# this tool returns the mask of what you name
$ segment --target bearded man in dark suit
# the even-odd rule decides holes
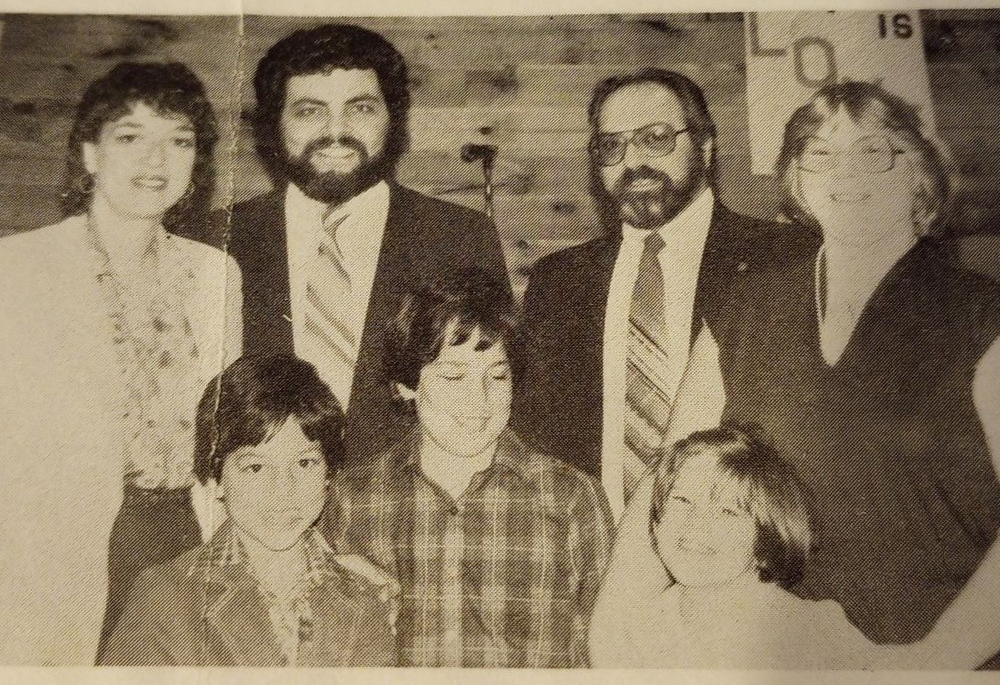
[[[660,69],[649,69],[607,79],[595,88],[589,110],[592,135],[590,145],[592,193],[606,230],[602,237],[542,258],[532,270],[524,306],[529,357],[523,389],[515,403],[515,427],[540,450],[561,458],[602,481],[614,512],[618,516],[639,476],[656,457],[670,417],[671,403],[686,367],[690,350],[704,327],[711,331],[736,279],[765,262],[779,258],[785,240],[812,240],[796,229],[735,214],[720,203],[716,194],[715,127],[700,88],[685,76]]]
[[[233,207],[229,250],[242,268],[244,295],[244,354],[290,352],[313,363],[347,410],[346,440],[349,460],[354,445],[363,444],[367,453],[395,442],[402,427],[381,362],[386,325],[398,312],[403,294],[454,269],[479,266],[508,282],[496,228],[480,213],[419,194],[393,181],[395,166],[408,145],[407,121],[410,102],[405,61],[393,45],[376,33],[353,25],[324,25],[294,33],[275,44],[258,64],[254,80],[257,102],[254,124],[257,151],[276,189]]]

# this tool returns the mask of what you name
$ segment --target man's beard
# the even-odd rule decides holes
[[[704,162],[699,154],[691,154],[686,176],[678,185],[666,174],[646,166],[626,169],[609,194],[612,201],[617,204],[621,220],[636,228],[647,230],[660,227],[666,224],[687,207],[705,185],[706,170]],[[658,182],[658,186],[647,190],[634,190],[629,188],[630,184],[640,179],[648,179]]]
[[[390,140],[378,155],[371,157],[365,144],[353,136],[342,136],[336,139],[326,136],[308,142],[300,155],[291,157],[286,154],[283,164],[285,178],[296,185],[307,197],[328,205],[338,205],[358,195],[391,175],[398,157],[393,151]],[[322,172],[317,170],[309,160],[313,153],[336,144],[350,148],[356,152],[360,160],[356,168],[348,172],[330,171]]]

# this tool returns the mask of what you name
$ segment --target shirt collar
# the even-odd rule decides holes
[[[706,188],[672,219],[657,230],[665,244],[703,246],[707,236],[713,215],[715,198],[711,188]],[[624,223],[622,229],[622,233],[624,241],[644,241],[650,235],[648,230],[640,229]]]
[[[512,472],[523,480],[528,480],[530,476],[528,464],[531,451],[515,433],[508,426],[499,436],[492,464],[487,468],[487,472],[499,469],[504,469]],[[398,444],[395,450],[395,460],[396,468],[400,471],[418,472],[420,467],[419,450],[421,439],[420,425],[416,425],[411,430]]]
[[[246,554],[236,528],[231,519],[227,519],[218,529],[188,570],[188,574],[209,577],[217,570],[240,566],[246,563]],[[312,584],[319,585],[325,580],[331,569],[329,558],[335,554],[315,527],[305,530],[304,536],[306,571],[305,578]]]
[[[286,204],[291,206],[298,212],[314,214],[318,220],[322,220],[327,211],[345,215],[366,215],[388,206],[390,191],[388,183],[383,180],[359,194],[336,206],[332,206],[309,197],[295,183],[289,182],[286,191]]]
[[[188,274],[191,270],[177,243],[177,238],[168,233],[161,223],[158,227],[148,248],[160,272],[171,276],[176,272]],[[115,266],[111,261],[110,256],[101,236],[86,213],[68,219],[69,225],[78,224],[84,238],[85,245],[92,255],[95,273],[98,278],[115,275]]]
[[[328,214],[346,218],[337,229],[337,245],[345,259],[353,279],[359,272],[366,272],[373,277],[378,254],[381,244],[389,209],[390,197],[390,186],[385,180],[380,182],[340,205],[331,207],[306,196],[294,183],[289,183],[286,193],[286,211],[291,215],[318,228]]]

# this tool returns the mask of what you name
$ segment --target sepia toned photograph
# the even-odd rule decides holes
[[[654,669],[747,672],[991,671],[1000,668],[1000,100],[1000,8],[473,15],[428,6],[418,15],[333,5],[325,15],[240,6],[218,14],[0,13],[0,666],[57,674],[63,666],[128,680],[124,666],[184,679],[227,677],[207,668],[260,668],[280,679],[315,668],[356,669],[359,678],[409,669],[506,669],[544,680],[537,669],[646,673]]]

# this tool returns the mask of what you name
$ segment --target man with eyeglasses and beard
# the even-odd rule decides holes
[[[253,123],[257,152],[274,185],[274,191],[234,206],[229,249],[242,268],[244,296],[244,354],[294,353],[313,364],[347,410],[347,460],[361,443],[367,452],[395,443],[401,428],[381,361],[385,329],[405,293],[452,270],[476,266],[509,283],[496,229],[483,214],[416,193],[393,181],[395,167],[408,146],[407,118],[410,104],[405,61],[395,47],[377,33],[352,25],[324,25],[295,32],[274,45],[259,63],[254,79],[257,107]]]
[[[722,206],[716,194],[715,128],[699,86],[680,74],[655,68],[607,79],[596,87],[589,107],[591,187],[606,232],[602,237],[545,257],[533,267],[524,304],[525,331],[530,355],[524,389],[515,402],[515,426],[537,447],[601,479],[616,517],[647,466],[656,458],[671,415],[671,402],[682,379],[692,346],[719,325],[730,288],[742,274],[780,258],[783,240],[811,240],[795,229],[739,215]]]

